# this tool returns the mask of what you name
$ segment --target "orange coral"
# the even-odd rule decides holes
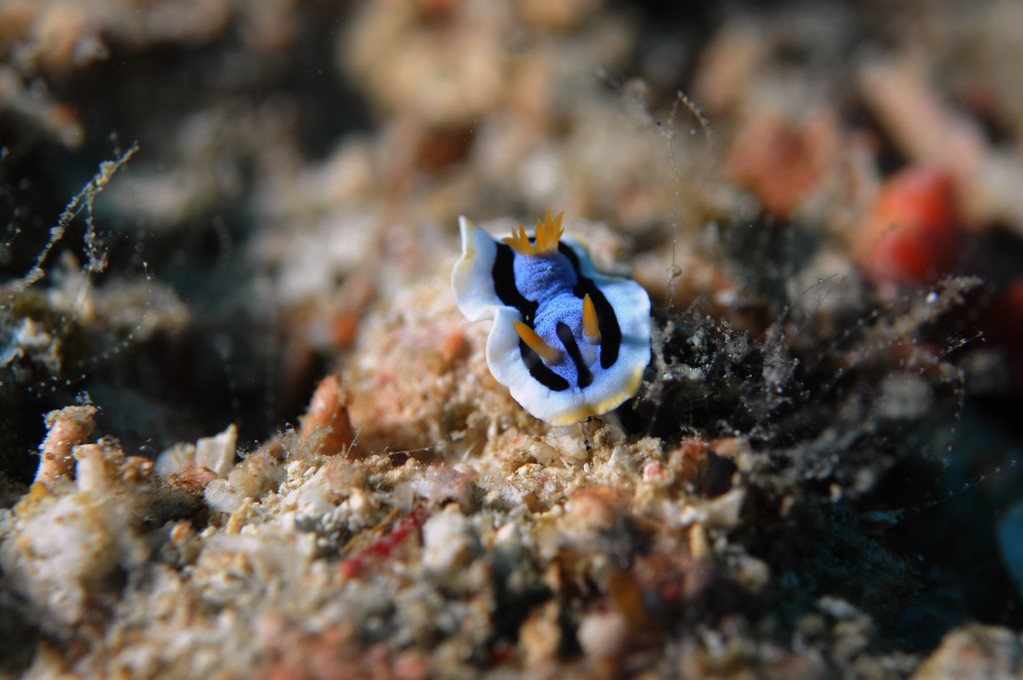
[[[338,375],[330,375],[321,381],[313,396],[306,414],[301,420],[300,435],[304,446],[313,441],[321,454],[331,456],[340,453],[353,446],[355,437],[347,409],[347,394],[342,387]]]
[[[747,121],[736,137],[729,151],[727,173],[728,178],[748,188],[757,195],[765,211],[778,218],[785,219],[816,189],[829,170],[837,154],[837,134],[833,115],[826,111],[797,122],[772,114],[754,116]]]
[[[74,446],[83,442],[92,432],[95,427],[95,415],[98,409],[92,405],[66,407],[58,411],[53,411],[47,414],[45,420],[48,429],[46,437],[40,447],[41,460],[34,480],[48,487],[61,478],[71,478],[75,467],[75,460],[72,454]]]

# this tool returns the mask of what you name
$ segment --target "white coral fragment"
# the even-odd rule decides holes
[[[237,440],[237,427],[232,423],[222,432],[212,437],[201,438],[194,444],[178,444],[164,451],[158,458],[155,465],[155,472],[162,477],[186,473],[194,469],[207,469],[221,479],[227,475],[235,461]]]
[[[196,442],[195,459],[197,464],[214,472],[219,479],[225,477],[234,463],[236,453],[237,435],[237,427],[232,423],[221,433],[213,437],[201,438]]]
[[[468,519],[464,516],[452,505],[446,511],[429,518],[422,527],[423,550],[422,563],[427,569],[437,572],[445,572],[455,565],[468,559],[478,548],[478,542]]]
[[[41,621],[51,628],[81,622],[87,613],[89,593],[99,588],[121,568],[136,567],[144,562],[148,551],[131,526],[131,513],[124,501],[110,494],[100,494],[87,490],[64,496],[51,502],[41,501],[37,508],[17,518],[11,532],[0,546],[0,566],[6,585],[28,600],[38,612]]]

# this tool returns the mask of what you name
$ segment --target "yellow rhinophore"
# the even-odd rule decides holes
[[[545,342],[534,330],[524,323],[515,320],[513,323],[517,332],[526,345],[540,356],[546,364],[550,365],[559,363],[562,358],[562,352],[558,349]]]
[[[595,307],[589,294],[585,294],[583,301],[583,318],[584,334],[587,340],[592,344],[596,345],[600,343],[601,335],[599,328]]]

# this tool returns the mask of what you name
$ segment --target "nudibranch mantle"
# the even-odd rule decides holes
[[[529,238],[523,228],[499,242],[463,216],[459,218],[463,253],[452,270],[452,283],[458,308],[471,321],[494,319],[486,347],[486,360],[494,378],[508,388],[513,398],[534,416],[555,425],[568,425],[614,409],[637,392],[650,357],[650,304],[647,292],[635,281],[598,274],[581,242],[572,236],[562,236],[561,215],[553,220],[548,212],[545,221],[539,221],[535,235]]]

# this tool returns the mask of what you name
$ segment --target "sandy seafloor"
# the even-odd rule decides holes
[[[1019,460],[1023,333],[1023,5],[1013,2],[602,2],[598,0],[385,0],[342,3],[308,0],[0,0],[0,494],[0,676],[34,678],[434,678],[467,677],[998,678],[1023,674],[1023,509]],[[460,250],[456,217],[464,213],[497,237],[552,210],[585,239],[600,270],[634,277],[652,297],[653,357],[635,399],[586,423],[555,428],[530,416],[490,374],[483,354],[490,322],[469,323],[457,312],[448,276]]]

